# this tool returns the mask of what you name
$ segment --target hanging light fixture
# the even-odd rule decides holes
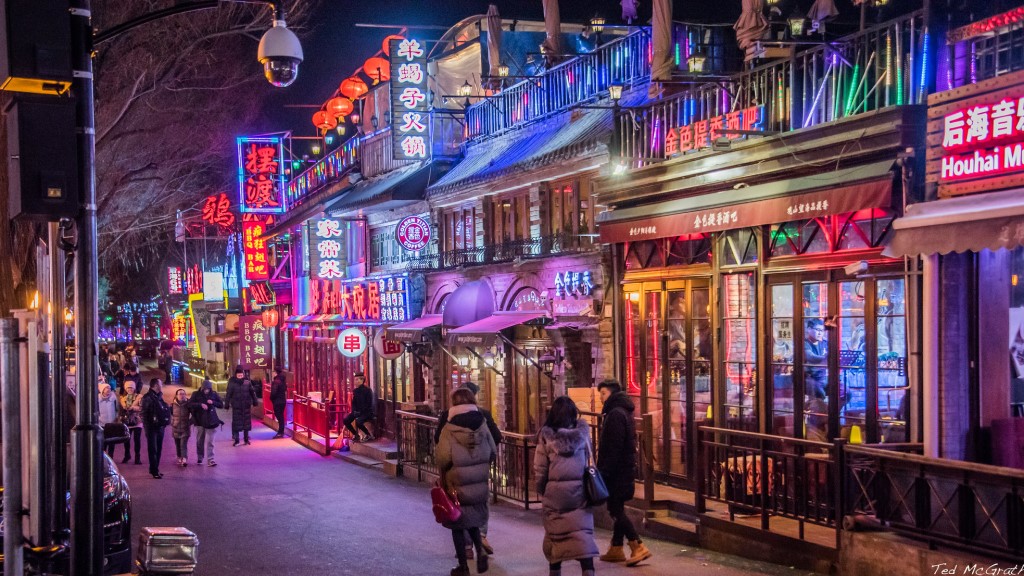
[[[543,371],[549,374],[553,373],[556,365],[558,361],[557,357],[549,352],[547,352],[539,358],[538,361]]]
[[[380,57],[371,57],[365,61],[363,68],[363,72],[374,81],[374,84],[390,79],[390,64],[388,60]]]
[[[464,368],[468,367],[470,359],[468,355],[464,355],[459,357],[458,360],[459,365]]]
[[[341,94],[351,100],[355,100],[360,98],[368,92],[368,88],[365,82],[358,77],[354,76],[343,81],[340,85],[339,90]]]
[[[321,151],[321,146],[318,144],[313,144],[311,147],[311,151],[313,155],[319,155]]]
[[[337,97],[329,99],[325,108],[336,117],[341,117],[350,114],[354,109],[354,105],[352,101],[344,97]]]
[[[344,135],[346,131],[346,126],[344,122],[340,122],[336,128],[335,129],[337,134],[340,136]]]
[[[703,51],[698,48],[687,58],[688,71],[692,74],[700,74],[704,72],[706,57]]]
[[[874,0],[874,7],[879,8],[883,7],[888,5],[889,1],[890,0]]]
[[[792,37],[803,36],[806,24],[806,16],[797,7],[787,20]]]
[[[459,87],[458,92],[459,96],[467,97],[471,96],[473,90],[473,86],[466,80],[463,85]]]
[[[496,358],[492,352],[488,351],[481,356],[486,366],[491,367],[495,366]]]
[[[313,114],[312,123],[320,130],[328,130],[337,126],[338,123],[336,117],[324,110],[319,110]]]
[[[329,146],[333,144],[335,135],[328,132],[324,137],[325,144]]]

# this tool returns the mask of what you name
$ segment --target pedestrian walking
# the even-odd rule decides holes
[[[143,380],[141,375],[139,374],[137,365],[130,362],[124,365],[122,380],[122,388],[126,393],[128,381],[134,382],[136,391],[142,394],[143,384]]]
[[[484,417],[489,431],[494,441],[496,447],[500,445],[503,437],[490,411],[482,407],[478,407],[479,411]],[[448,410],[444,410],[439,415],[437,428],[435,430],[434,438],[435,446],[439,441],[441,431],[448,419]],[[485,523],[481,528],[481,537],[484,550],[489,554],[494,554],[494,550],[487,537],[488,531],[488,527]],[[476,396],[479,392],[479,386],[472,382],[467,382],[464,386],[468,389]],[[467,543],[467,559],[473,559],[473,547],[471,543]],[[495,459],[498,454],[495,450]]]
[[[465,387],[453,391],[451,398],[452,407],[449,411],[449,420],[441,430],[440,438],[435,451],[435,460],[446,490],[454,493],[460,505],[461,515],[457,521],[444,525],[452,531],[453,542],[458,560],[458,565],[450,571],[451,576],[469,576],[469,571],[466,550],[467,531],[475,547],[478,573],[486,572],[488,568],[488,555],[483,546],[480,529],[488,523],[489,509],[489,488],[490,466],[497,448],[486,424],[486,420],[476,405],[476,396]]]
[[[196,447],[198,464],[202,464],[204,458],[208,458],[207,462],[210,467],[217,466],[214,457],[214,439],[216,431],[222,424],[217,412],[217,408],[223,408],[224,404],[218,393],[213,390],[212,382],[206,377],[199,390],[193,393],[189,401],[192,410],[197,434]]]
[[[625,512],[625,503],[633,497],[635,488],[634,482],[636,462],[635,425],[633,414],[635,409],[634,404],[615,380],[605,380],[598,385],[599,393],[604,404],[602,409],[603,421],[599,442],[597,467],[606,483],[609,493],[607,504],[609,514],[614,520],[612,541],[608,552],[599,557],[604,562],[625,562],[627,566],[634,566],[652,555],[639,538],[635,528]],[[629,541],[630,557],[625,556],[623,538]]]
[[[141,464],[141,438],[143,425],[141,416],[142,408],[141,403],[142,395],[136,392],[137,388],[134,381],[126,381],[125,386],[125,395],[120,398],[122,423],[129,429],[130,439],[125,441],[125,455],[121,463],[129,463],[132,446],[134,448],[134,461],[136,465]]]
[[[154,378],[150,381],[148,393],[142,399],[142,419],[146,435],[149,467],[150,474],[156,479],[160,479],[164,475],[159,471],[165,427],[170,423],[170,407],[162,397],[162,383],[158,378]]]
[[[175,396],[171,406],[171,429],[176,448],[177,462],[180,467],[187,467],[187,447],[191,432],[192,422],[191,407],[187,393],[182,387],[175,391]]]
[[[121,407],[118,397],[113,393],[110,385],[105,381],[105,377],[101,373],[100,378],[98,406],[99,422],[104,432],[104,440],[105,450],[112,459],[116,445],[128,442],[127,429],[120,420]]]
[[[365,425],[367,422],[373,421],[375,413],[374,393],[366,384],[366,378],[362,372],[354,374],[355,387],[352,397],[351,411],[343,420],[344,427],[352,434],[354,442],[371,442],[374,438]],[[361,434],[357,433],[354,423]]]
[[[280,368],[275,368],[271,385],[270,398],[273,407],[274,415],[278,425],[278,430],[274,438],[281,438],[285,437],[285,413],[287,402],[287,383],[282,371]]]
[[[257,405],[256,395],[251,381],[245,374],[241,366],[237,366],[235,371],[235,375],[229,380],[225,400],[226,405],[232,412],[232,428],[233,446],[239,445],[240,432],[244,434],[244,444],[251,445],[249,434],[252,427],[252,413],[251,408]]]
[[[574,402],[566,395],[555,399],[549,411],[546,421],[539,434],[534,457],[534,467],[537,490],[540,496],[544,515],[544,531],[543,552],[549,564],[549,576],[561,576],[562,561],[579,560],[583,576],[595,576],[594,559],[600,553],[594,538],[594,523],[592,511],[587,502],[584,486],[584,473],[591,453],[589,424],[579,414]]]

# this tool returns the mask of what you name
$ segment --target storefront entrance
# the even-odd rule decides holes
[[[654,463],[656,472],[664,480],[681,482],[688,477],[695,455],[691,441],[695,428],[708,417],[713,385],[710,280],[706,278],[629,283],[624,284],[626,389],[638,402],[638,414],[652,414],[654,429]]]

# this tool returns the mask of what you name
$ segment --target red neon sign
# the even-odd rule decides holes
[[[202,209],[202,219],[210,225],[217,225],[224,228],[229,228],[234,225],[236,220],[235,216],[230,210],[230,202],[225,192],[218,195],[211,195],[205,199]]]
[[[245,213],[243,220],[243,252],[246,278],[251,281],[268,280],[270,276],[268,251],[266,246],[266,242],[262,237],[266,232],[267,226],[273,223],[273,217],[263,217]]]
[[[959,181],[991,176],[1024,170],[1024,146],[1020,142],[1024,137],[1024,98],[1004,97],[996,102],[979,103],[948,114],[943,117],[942,150],[953,153],[941,157],[940,181]]]
[[[238,138],[239,181],[240,211],[244,213],[280,213],[284,211],[283,195],[285,187],[283,168],[284,159],[283,144],[281,138]]]
[[[725,133],[721,131],[744,130],[758,130],[762,127],[765,115],[763,106],[753,106],[745,109],[697,121],[678,127],[670,128],[666,133],[664,145],[664,152],[666,157],[671,157],[677,154],[709,147],[718,138],[724,136],[730,140],[743,137],[742,135],[730,132]]]

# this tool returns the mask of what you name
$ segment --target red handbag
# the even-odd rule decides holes
[[[457,497],[453,490],[450,494],[443,486],[439,480],[431,490],[432,509],[436,520],[439,524],[450,524],[458,521],[461,516],[461,508]]]

